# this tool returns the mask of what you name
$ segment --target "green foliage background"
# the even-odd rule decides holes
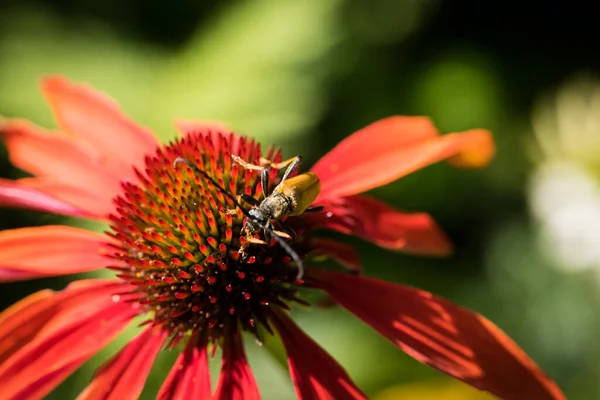
[[[568,273],[538,244],[539,228],[532,219],[527,204],[527,183],[536,163],[528,157],[532,109],[537,100],[576,72],[598,73],[600,58],[596,41],[599,28],[585,8],[538,1],[523,2],[416,0],[288,0],[120,2],[108,0],[68,1],[0,1],[0,115],[24,117],[51,128],[55,124],[36,87],[41,76],[56,72],[91,84],[118,100],[127,114],[153,129],[165,142],[174,136],[173,121],[177,117],[221,120],[266,144],[278,143],[288,155],[305,154],[308,166],[351,132],[379,118],[395,114],[430,115],[444,133],[482,126],[494,131],[499,155],[486,171],[457,170],[440,163],[372,193],[405,210],[430,212],[455,242],[456,252],[450,259],[439,260],[398,255],[354,239],[368,274],[426,289],[485,314],[511,335],[562,387],[570,399],[600,399],[600,386],[597,338],[600,331],[598,284],[589,271]],[[397,385],[443,387],[449,379],[398,352],[359,321],[343,311],[301,310],[294,313],[300,325],[340,361],[361,387],[372,396]],[[249,357],[265,399],[292,399],[294,393],[285,369],[265,350],[249,342]],[[133,328],[60,386],[49,399],[71,399],[88,383],[96,367],[120,348],[134,332]],[[1,229],[64,222],[99,230],[103,227],[33,212],[1,210]],[[43,287],[63,288],[72,277],[6,284],[0,295],[3,307]],[[153,398],[176,354],[161,354],[142,397]],[[23,176],[9,165],[5,148],[1,148],[2,177]],[[468,390],[462,398],[482,398]],[[401,398],[411,398],[409,389]]]

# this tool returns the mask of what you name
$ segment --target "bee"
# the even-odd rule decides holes
[[[302,156],[298,156],[280,163],[274,163],[265,159],[261,159],[261,165],[248,164],[238,156],[232,155],[233,160],[246,169],[260,170],[261,176],[261,184],[264,198],[260,202],[251,196],[244,194],[238,196],[253,207],[247,211],[234,196],[218,184],[213,178],[186,159],[179,157],[173,162],[175,166],[180,162],[185,164],[208,180],[240,209],[247,218],[241,232],[246,235],[246,240],[239,250],[243,255],[245,249],[251,244],[268,244],[268,242],[252,237],[261,228],[265,234],[265,239],[273,238],[289,255],[296,264],[298,271],[296,279],[299,280],[303,277],[304,271],[303,263],[300,257],[296,252],[283,238],[288,239],[292,237],[280,220],[283,216],[296,216],[308,211],[320,211],[322,207],[310,207],[311,203],[315,200],[320,190],[320,180],[316,174],[308,172],[289,178],[290,174],[301,165]],[[282,169],[288,166],[277,186],[269,193],[269,169]],[[276,223],[281,230],[275,230],[270,227]]]
[[[287,216],[298,216],[305,212],[318,211],[323,207],[310,207],[320,192],[320,180],[314,172],[306,172],[290,178],[291,173],[300,166],[302,159],[301,155],[279,163],[273,163],[269,160],[261,159],[261,165],[249,164],[238,156],[232,155],[233,160],[244,168],[260,171],[263,200],[259,201],[250,195],[242,194],[241,198],[247,203],[254,207],[248,211],[249,215],[242,230],[247,239],[240,250],[241,254],[250,243],[259,244],[265,244],[269,241],[263,241],[251,236],[262,228],[265,232],[265,239],[269,240],[269,235],[274,234],[287,239],[291,238],[290,231],[281,223],[280,218]],[[287,167],[280,181],[271,192],[269,189],[269,169],[282,169]],[[270,229],[272,225],[277,225],[281,230]]]

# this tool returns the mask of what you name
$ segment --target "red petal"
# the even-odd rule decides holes
[[[34,188],[24,184],[21,182],[17,182],[0,178],[0,206],[7,207],[23,208],[77,217],[85,217],[92,216],[88,211],[84,211],[84,209],[75,207],[68,203]]]
[[[41,333],[52,329],[55,324],[61,325],[60,319],[65,315],[69,315],[70,310],[80,311],[79,304],[84,291],[89,290],[95,297],[97,291],[107,291],[115,289],[115,280],[95,280],[77,281],[69,285],[66,290],[56,293],[50,290],[44,290],[28,296],[2,312],[0,316],[0,364],[4,363],[10,356],[30,342]]]
[[[49,178],[25,178],[16,181],[21,185],[37,191],[70,204],[75,204],[88,215],[97,219],[107,219],[107,216],[114,211],[115,207],[113,203],[113,193],[107,193],[101,194],[96,191],[89,191],[83,188]]]
[[[0,132],[9,152],[11,162],[16,166],[34,175],[49,177],[100,192],[106,188],[118,187],[120,171],[116,170],[110,170],[103,162],[105,157],[88,144],[76,138],[72,138],[61,132],[48,132],[24,120],[10,119],[2,121]]]
[[[481,129],[439,136],[435,127],[427,117],[417,117],[397,116],[380,120],[356,132],[342,141],[319,161],[312,169],[321,179],[321,192],[317,200],[358,194],[393,181],[403,176],[441,160],[450,159],[456,164],[465,167],[483,167],[489,162],[495,151],[493,140],[489,131]]]
[[[206,344],[202,344],[195,340],[190,340],[187,345],[185,351],[180,354],[169,374],[162,386],[157,398],[159,400],[164,400],[209,399],[211,396],[211,390],[210,371],[208,365]]]
[[[280,314],[273,321],[282,338],[288,357],[288,364],[291,376],[295,386],[298,399],[305,400],[325,400],[366,399],[366,397],[356,386],[343,368],[324,350],[300,329],[285,314]]]
[[[142,391],[147,377],[151,369],[155,359],[164,341],[168,335],[166,331],[160,328],[153,327],[145,330],[129,343],[116,355],[99,369],[90,385],[76,398],[80,400],[92,400],[99,399],[106,400],[113,399],[118,400],[137,399]]]
[[[310,269],[308,281],[329,294],[333,298],[415,359],[482,390],[486,390],[503,399],[565,399],[557,385],[545,375],[533,361],[504,333],[491,322],[480,315],[458,306],[427,292],[370,278]]]
[[[124,289],[121,284],[98,280],[70,286],[64,291],[40,300],[35,304],[20,306],[30,319],[24,321],[24,316],[7,316],[7,327],[2,322],[0,335],[18,342],[9,347],[9,356],[0,366],[0,385],[4,398],[10,399],[41,398],[59,384],[71,373],[120,333],[138,311],[135,306],[124,301],[115,301],[112,293]],[[19,321],[28,326],[17,326]]]
[[[76,205],[93,214],[101,212],[114,208],[111,201],[114,196],[121,192],[120,179],[123,174],[120,170],[111,170],[109,165],[104,162],[105,156],[80,139],[69,137],[61,132],[47,132],[27,122],[20,120],[8,120],[1,122],[0,131],[9,151],[11,162],[16,166],[42,178],[27,179],[20,182],[26,185],[33,185],[36,189],[65,202]],[[45,182],[41,186],[38,182]]]
[[[54,300],[56,296],[52,290],[42,290],[31,295],[21,300],[3,311],[0,315],[0,365],[13,354],[33,338],[45,324],[48,321],[44,318],[48,315],[50,309],[56,305]]]
[[[70,274],[95,270],[105,267],[111,261],[103,255],[109,251],[106,245],[108,238],[104,235],[68,226],[42,226],[44,227],[26,228],[0,231],[0,282],[49,276]]]
[[[259,400],[260,396],[258,388],[246,359],[242,341],[240,334],[236,333],[233,337],[226,341],[223,346],[223,355],[222,368],[215,393],[213,398],[217,400]]]
[[[354,247],[348,244],[335,240],[323,238],[316,238],[311,240],[312,247],[312,251],[316,254],[322,255],[330,257],[338,263],[353,272],[361,272],[361,267],[359,257]]]
[[[105,95],[85,85],[74,84],[61,77],[49,77],[42,82],[42,91],[50,104],[59,125],[64,131],[91,144],[105,159],[106,163],[112,171],[121,171],[124,176],[134,176],[132,166],[138,166],[143,165],[145,155],[155,153],[156,148],[159,143],[151,131],[136,124],[122,113],[117,103]]]
[[[416,254],[447,256],[452,250],[452,245],[446,236],[431,217],[425,213],[406,213],[398,211],[388,205],[373,198],[365,196],[351,196],[332,200],[324,204],[326,208],[324,213],[312,216],[306,215],[306,219],[310,217],[317,226],[334,230],[347,234],[355,235],[385,248]]]

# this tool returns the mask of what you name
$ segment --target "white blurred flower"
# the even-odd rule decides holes
[[[600,267],[600,188],[597,182],[586,171],[576,164],[563,162],[545,163],[536,170],[530,184],[530,203],[534,214],[541,224],[544,240],[547,250],[557,257],[568,270],[577,270]]]
[[[532,212],[541,226],[543,244],[547,252],[559,260],[559,265],[570,271],[578,271],[592,269],[600,271],[600,81],[589,77],[577,77],[560,88],[556,95],[542,99],[534,111],[533,124],[536,143],[533,154],[537,164],[529,185],[529,199]]]

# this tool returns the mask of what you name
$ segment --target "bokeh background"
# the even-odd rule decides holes
[[[482,126],[494,131],[499,153],[489,168],[483,171],[457,170],[440,163],[378,190],[373,194],[405,210],[430,212],[455,242],[456,253],[446,260],[401,256],[354,239],[368,274],[426,289],[486,315],[513,337],[561,386],[570,399],[600,399],[600,71],[599,26],[591,2],[443,0],[274,0],[216,1],[0,0],[0,115],[25,117],[50,128],[55,124],[36,87],[41,76],[55,72],[91,84],[115,97],[130,116],[154,129],[165,142],[174,137],[173,118],[180,117],[221,120],[265,143],[282,145],[287,155],[304,154],[309,166],[346,135],[379,118],[394,114],[430,115],[444,133]],[[416,362],[393,347],[352,316],[340,310],[294,310],[297,322],[340,361],[361,387],[374,399],[484,399],[488,397]],[[265,399],[292,399],[294,393],[286,371],[277,357],[250,342],[249,357]],[[135,331],[134,327],[65,382],[48,398],[71,399],[88,383],[96,367],[119,349]],[[0,210],[0,229],[64,222],[100,230],[104,227],[35,212]],[[63,288],[70,278],[57,278],[4,285],[0,293],[0,307],[44,287]],[[174,352],[161,354],[141,398],[153,398],[175,357]],[[10,166],[5,149],[0,148],[1,177],[17,178],[24,175]]]

